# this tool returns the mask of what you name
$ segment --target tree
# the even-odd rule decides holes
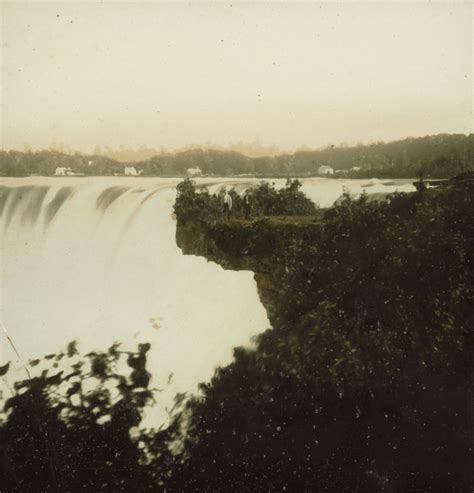
[[[15,383],[15,395],[6,401],[4,409],[5,417],[0,430],[0,487],[2,491],[102,491],[155,491],[168,471],[171,454],[168,446],[177,430],[173,424],[166,430],[139,431],[133,439],[130,432],[140,424],[143,409],[154,400],[154,392],[149,387],[150,374],[146,371],[146,354],[150,348],[150,344],[140,344],[136,352],[121,351],[117,343],[104,352],[93,352],[83,357],[78,357],[75,343],[71,343],[66,351],[45,356],[44,361],[51,366],[38,377]],[[123,363],[132,370],[129,376],[123,373]],[[34,360],[31,365],[39,365],[41,360]],[[65,370],[56,369],[60,364]]]

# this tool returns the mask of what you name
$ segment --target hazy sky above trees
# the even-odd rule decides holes
[[[61,142],[77,150],[90,151],[97,145],[117,147],[162,146],[173,148],[210,142],[220,145],[256,140],[291,150],[303,145],[313,147],[344,142],[384,140],[438,133],[472,133],[472,3],[291,3],[153,3],[67,2],[62,3],[20,2],[2,3],[1,140],[2,148],[47,148]]]

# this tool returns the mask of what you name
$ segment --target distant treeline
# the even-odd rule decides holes
[[[182,148],[171,151],[162,146],[160,148],[152,147],[142,146],[137,149],[120,147],[119,149],[114,149],[108,146],[96,146],[93,153],[95,155],[105,156],[118,161],[127,163],[144,161],[158,155],[169,154],[170,152],[177,153],[196,149],[207,150],[211,149],[237,152],[249,157],[274,156],[282,154],[282,150],[274,145],[263,145],[257,139],[253,142],[247,142],[241,141],[224,147],[214,143],[198,144],[189,144]]]
[[[342,172],[333,176],[396,178],[414,177],[421,174],[426,177],[437,178],[451,177],[463,172],[474,170],[474,135],[444,134],[440,135],[406,139],[387,143],[379,143],[349,147],[330,147],[325,149],[312,151],[299,151],[292,154],[251,158],[234,151],[193,149],[173,154],[160,154],[142,161],[128,163],[149,176],[184,176],[189,168],[199,167],[205,175],[229,176],[245,174],[274,177],[300,177],[317,175],[320,166],[326,165]],[[127,163],[119,162],[102,155],[65,154],[57,151],[23,152],[14,151],[0,151],[0,176],[52,175],[57,167],[69,167],[76,173],[83,173],[87,175],[109,175],[122,174]]]

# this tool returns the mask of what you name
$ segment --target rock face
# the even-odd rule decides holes
[[[177,246],[187,255],[199,255],[219,264],[225,269],[234,270],[249,270],[253,271],[261,301],[265,308],[269,319],[273,327],[279,320],[279,309],[284,302],[283,291],[278,284],[282,274],[292,260],[292,252],[295,247],[304,243],[315,243],[320,234],[321,228],[320,222],[313,218],[293,218],[289,220],[273,218],[251,222],[236,220],[227,222],[205,223],[200,222],[192,223],[178,224],[176,234]]]

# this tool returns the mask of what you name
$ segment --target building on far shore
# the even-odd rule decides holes
[[[134,167],[125,167],[124,170],[124,175],[127,176],[138,176],[142,174],[143,170],[137,171],[138,170]]]
[[[83,173],[75,173],[71,168],[67,167],[57,167],[55,171],[54,176],[82,176],[85,174]]]
[[[202,170],[198,167],[194,167],[196,168],[188,168],[187,171],[187,175],[190,176],[195,177],[202,176]]]
[[[318,168],[318,174],[324,176],[328,175],[332,175],[334,174],[334,170],[331,166],[323,165]]]

